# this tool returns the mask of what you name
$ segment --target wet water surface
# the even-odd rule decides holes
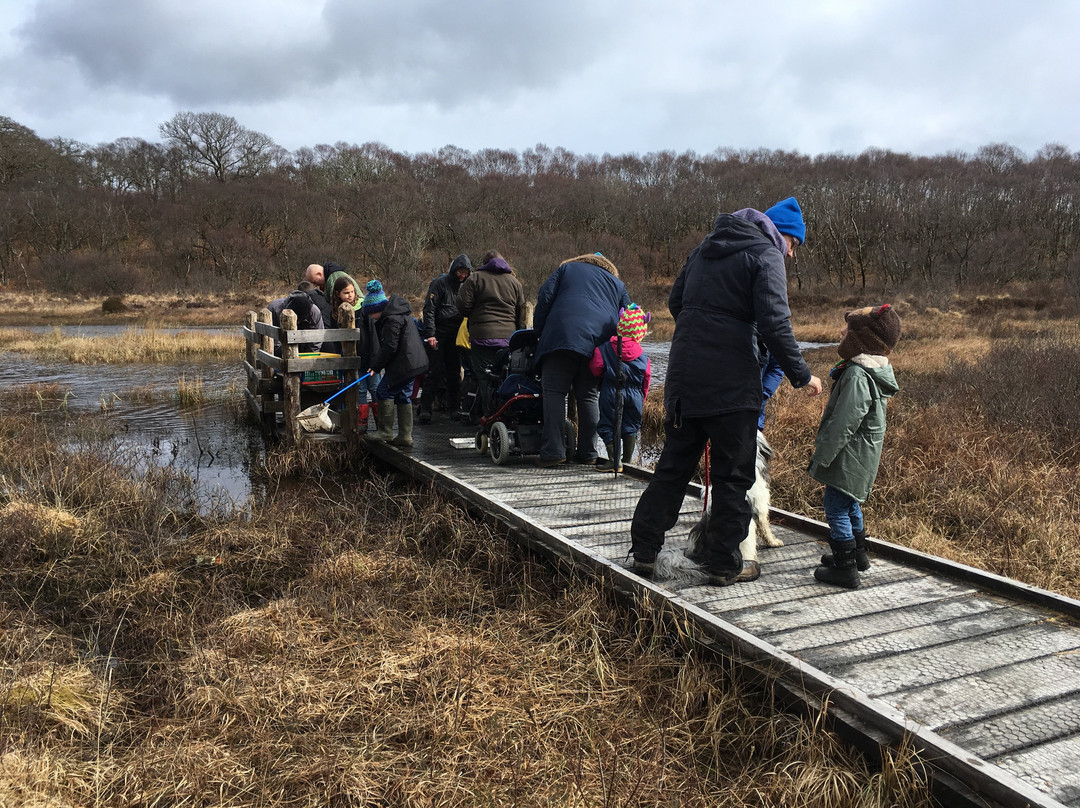
[[[201,383],[205,395],[216,400],[218,391],[231,391],[241,396],[241,366],[235,361],[140,365],[81,365],[44,361],[16,354],[5,354],[0,367],[0,382],[5,388],[22,384],[55,384],[69,393],[63,405],[74,411],[101,412],[114,421],[120,446],[130,448],[132,458],[146,458],[160,467],[171,467],[195,480],[206,501],[205,507],[244,507],[253,494],[250,470],[263,461],[265,451],[259,431],[236,419],[234,408],[220,402],[182,408],[176,394],[181,377],[188,384]]]
[[[121,448],[130,447],[132,457],[183,473],[196,483],[204,499],[203,507],[242,509],[262,494],[251,473],[265,460],[265,448],[259,430],[236,417],[236,407],[221,402],[192,407],[181,406],[177,394],[179,380],[191,385],[200,381],[205,395],[217,401],[219,393],[241,397],[244,383],[242,364],[237,360],[135,365],[79,365],[38,359],[17,354],[4,354],[0,369],[0,383],[6,387],[23,384],[55,384],[71,392],[64,404],[72,410],[102,412],[115,421]],[[670,342],[648,342],[644,345],[652,363],[653,386],[663,385]],[[66,334],[103,337],[120,336],[131,327],[73,326],[60,329]],[[804,350],[816,346],[804,343]],[[146,470],[135,467],[135,474]]]

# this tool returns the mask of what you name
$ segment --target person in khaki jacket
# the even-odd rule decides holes
[[[455,299],[455,305],[462,316],[468,319],[472,368],[476,380],[482,414],[490,415],[491,385],[488,372],[494,365],[500,351],[508,346],[510,336],[517,330],[528,327],[528,316],[523,286],[506,260],[496,251],[490,251],[484,255],[479,267],[465,280]]]
[[[865,527],[860,503],[867,499],[877,475],[886,428],[887,401],[899,391],[895,375],[888,357],[901,337],[901,321],[891,305],[887,304],[847,312],[837,352],[841,359],[829,372],[834,384],[815,439],[815,451],[808,470],[811,477],[824,485],[823,506],[829,528],[830,553],[824,554],[813,576],[820,582],[854,589],[859,586],[859,572],[869,569]]]

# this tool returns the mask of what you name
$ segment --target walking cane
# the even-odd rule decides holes
[[[617,363],[615,401],[614,428],[612,447],[612,469],[617,478],[621,465],[622,443],[621,436],[621,428],[624,405],[624,392],[625,378],[624,365],[622,359],[622,335],[618,333],[616,356]]]

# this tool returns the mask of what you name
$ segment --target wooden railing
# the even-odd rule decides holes
[[[364,369],[361,357],[357,355],[357,341],[361,339],[361,332],[353,326],[355,313],[348,305],[342,305],[337,319],[345,327],[319,330],[299,330],[295,312],[288,310],[281,312],[280,327],[273,326],[271,312],[267,309],[247,312],[243,333],[245,338],[245,368],[247,376],[245,395],[249,410],[261,425],[264,435],[271,436],[281,433],[287,442],[295,444],[304,439],[342,441],[351,446],[359,443],[358,404],[358,385],[348,389],[335,403],[342,402],[341,432],[332,433],[304,432],[298,420],[301,409],[301,384],[303,373],[313,371],[342,371],[344,386],[356,380]],[[299,346],[306,343],[323,343],[340,342],[341,357],[299,357]]]

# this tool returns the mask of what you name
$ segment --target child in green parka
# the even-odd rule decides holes
[[[861,503],[867,498],[877,475],[885,433],[887,400],[899,391],[892,366],[887,358],[901,337],[901,321],[891,305],[887,304],[846,312],[838,353],[841,359],[830,372],[833,383],[829,399],[820,424],[808,473],[824,485],[823,506],[830,531],[829,542],[831,553],[823,555],[813,577],[821,582],[853,589],[859,586],[859,572],[869,568]]]

